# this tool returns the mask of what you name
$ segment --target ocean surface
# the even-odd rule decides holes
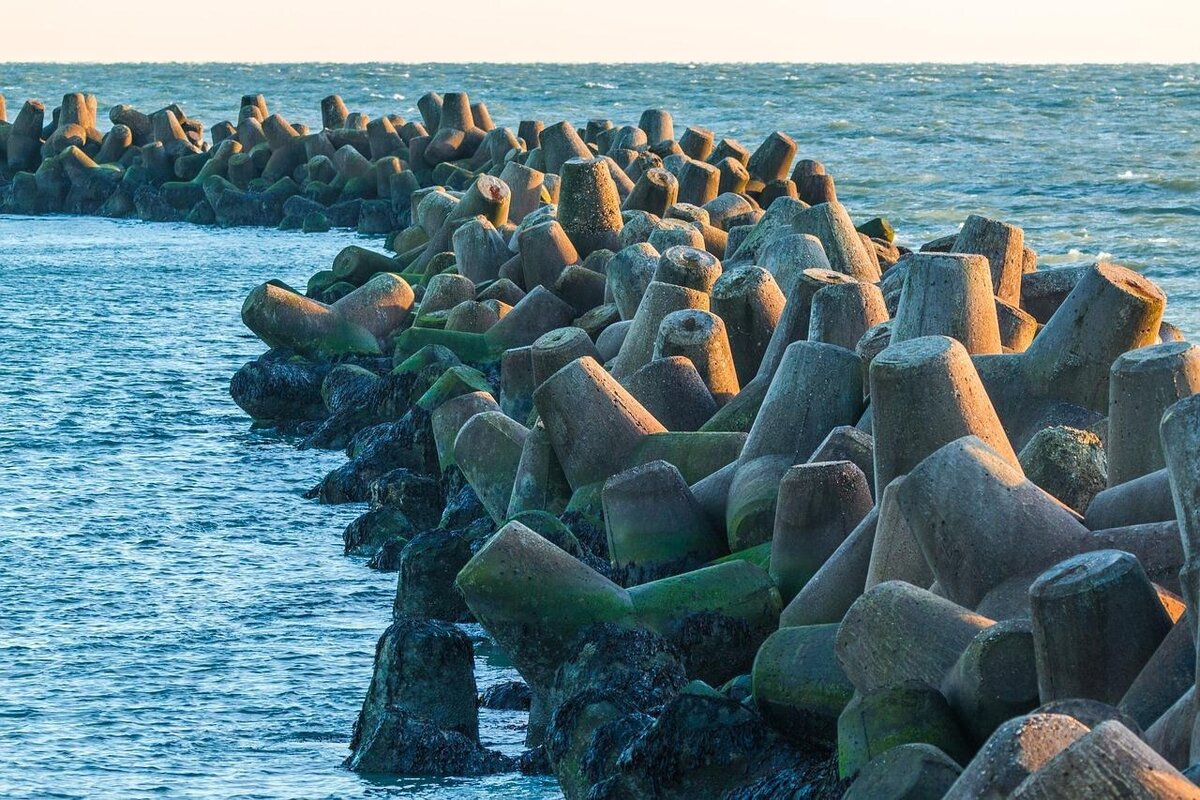
[[[300,284],[349,242],[379,245],[347,233],[317,235],[61,217],[0,219],[0,543],[0,796],[118,798],[555,797],[553,781],[512,775],[476,780],[372,782],[341,769],[350,730],[370,678],[374,643],[388,622],[395,580],[341,554],[340,531],[362,508],[317,506],[300,495],[343,458],[339,453],[297,452],[287,440],[254,431],[227,395],[229,376],[264,349],[238,322],[239,303],[252,286],[272,276]],[[124,101],[149,111],[175,101],[208,125],[236,115],[240,94],[262,91],[274,112],[313,125],[323,96],[337,91],[353,110],[416,117],[415,102],[424,90],[468,90],[503,126],[530,117],[634,123],[643,107],[670,107],[678,130],[695,123],[752,146],[778,128],[798,139],[801,157],[820,159],[836,177],[840,197],[857,220],[886,215],[908,245],[953,232],[968,213],[981,212],[1023,225],[1044,269],[1109,257],[1155,278],[1170,294],[1167,318],[1195,337],[1200,327],[1200,66],[1099,67],[702,65],[0,65],[0,86],[12,117],[28,96],[54,104],[66,91],[93,91],[104,109]],[[509,753],[520,752],[520,714],[483,712],[483,739]],[[476,628],[480,689],[515,674]]]

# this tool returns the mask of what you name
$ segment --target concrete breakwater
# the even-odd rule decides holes
[[[407,170],[405,164],[426,163],[410,157],[409,141],[428,137],[425,125],[394,115],[373,120],[349,112],[335,95],[322,101],[323,130],[311,133],[304,124],[293,125],[278,113],[270,113],[262,95],[243,96],[236,122],[225,120],[207,129],[175,103],[147,114],[128,105],[116,105],[107,113],[112,126],[102,133],[96,96],[78,92],[68,94],[50,111],[38,100],[27,100],[8,122],[4,96],[0,95],[0,213],[36,214],[65,213],[227,226],[270,226],[316,233],[334,227],[355,229],[364,234],[384,234],[406,224],[411,191],[434,180],[431,169]],[[486,109],[478,108],[480,119],[486,118]]]
[[[633,125],[522,122],[516,131],[497,127],[463,94],[422,97],[423,130],[377,160],[349,145],[393,190],[389,203],[391,257],[350,246],[301,291],[270,281],[247,297],[242,320],[271,350],[235,374],[230,391],[255,422],[300,434],[306,447],[344,448],[350,458],[312,490],[322,502],[368,501],[371,509],[345,530],[345,548],[399,573],[394,622],[382,636],[347,765],[361,772],[443,776],[520,769],[552,772],[569,798],[850,796],[855,797],[1189,797],[1195,678],[1195,576],[1200,353],[1163,320],[1166,297],[1150,280],[1114,264],[1042,272],[1019,226],[979,216],[914,252],[896,246],[885,220],[854,223],[822,164],[797,159],[797,143],[776,132],[754,150],[649,110]],[[510,656],[524,680],[481,701],[530,708],[527,755],[515,762],[479,746],[470,643],[452,623],[475,618]],[[260,192],[210,172],[200,183],[204,203]],[[350,122],[331,99],[321,134],[330,143]]]

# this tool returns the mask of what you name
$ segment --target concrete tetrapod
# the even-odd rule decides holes
[[[707,252],[704,248],[704,235],[695,225],[680,219],[667,217],[656,222],[647,240],[653,248],[661,253],[665,253],[673,247],[688,247],[702,253]],[[701,287],[700,291],[708,291]],[[678,204],[693,207],[688,204]],[[717,258],[712,253],[707,254]]]
[[[1116,705],[1171,629],[1172,623],[1138,560],[1128,553],[1114,550],[1098,550],[1069,558],[1043,573],[1029,588],[1039,690],[1042,703],[1069,698],[1089,698]]]
[[[777,628],[781,604],[778,592],[767,572],[745,561],[729,561],[633,587],[629,591],[638,621],[675,644],[683,653],[688,675],[715,687],[749,671],[761,644]]]
[[[616,304],[622,320],[632,320],[657,268],[660,255],[654,247],[646,242],[632,244],[619,250],[607,264],[606,293],[612,296],[612,301]]]
[[[1021,298],[1021,278],[1023,273],[1024,245],[1023,231],[1019,227],[977,215],[969,215],[951,248],[953,253],[976,254],[983,257],[989,268],[990,280],[995,296],[1007,303],[1019,305]]]
[[[476,294],[474,283],[466,275],[454,274],[440,274],[431,278],[427,284],[418,311],[419,315],[427,315],[442,310],[450,309],[462,302],[473,300]]]
[[[519,224],[525,216],[537,209],[541,204],[545,174],[515,161],[510,161],[505,164],[499,178],[510,187],[511,196],[510,200],[509,217],[511,222]]]
[[[455,440],[454,459],[493,520],[499,525],[505,521],[524,446],[529,430],[499,411],[485,411],[470,418],[462,427]]]
[[[837,720],[854,693],[854,688],[836,658],[834,647],[838,626],[833,624],[782,628],[772,634],[759,649],[751,672],[754,702],[766,720],[786,735],[804,742],[816,741],[831,745],[836,744]]]
[[[612,374],[620,381],[651,361],[659,328],[664,318],[672,312],[688,309],[709,310],[709,298],[707,294],[681,286],[653,281],[647,287],[634,315],[632,324],[612,365]]]
[[[504,650],[529,684],[541,691],[551,685],[556,668],[567,657],[581,630],[600,622],[628,622],[634,609],[629,593],[522,524],[511,521],[490,538],[460,572],[455,582],[475,617]]]
[[[1191,754],[1192,748],[1193,732],[1197,710],[1195,697],[1196,689],[1194,683],[1147,728],[1143,738],[1151,748],[1178,769],[1187,770],[1193,762]]]
[[[530,291],[505,315],[484,334],[485,341],[494,349],[500,351],[532,344],[542,335],[555,329],[569,326],[575,314],[571,306],[545,287],[537,286]]]
[[[697,568],[728,553],[724,537],[712,528],[677,468],[668,462],[659,460],[627,470],[608,479],[604,486],[602,498],[609,553],[614,565],[622,569],[627,577],[627,585],[644,583]]]
[[[664,250],[661,255],[653,277],[654,281],[681,286],[710,294],[722,273],[721,263],[717,258],[703,250],[683,245],[677,245]]]
[[[603,305],[607,279],[604,273],[580,264],[567,266],[559,275],[552,288],[554,292],[570,304],[578,318],[575,323],[581,327],[588,327],[587,315]],[[609,309],[601,309],[592,315],[610,316]],[[592,256],[603,258],[608,255],[608,251],[598,251]],[[611,322],[618,318],[617,314],[611,313]],[[598,331],[593,328],[590,332],[594,336]]]
[[[698,309],[687,309],[667,314],[660,324],[652,356],[654,360],[672,356],[683,356],[690,359],[719,408],[737,395],[740,389],[734,362],[723,320],[711,312]]]
[[[1168,471],[1164,468],[1098,492],[1087,507],[1084,520],[1088,528],[1095,530],[1140,524],[1176,520],[1176,513]]]
[[[791,233],[813,234],[821,241],[832,270],[843,273],[861,282],[874,283],[880,279],[879,265],[866,249],[845,208],[841,203],[834,201],[819,204],[799,211],[791,220]]]
[[[598,353],[592,341],[585,331],[577,327],[564,327],[552,330],[536,339],[531,346],[530,356],[532,360],[534,387],[538,386],[557,371],[573,361],[586,356],[598,360]]]
[[[971,748],[953,713],[940,693],[922,681],[908,680],[856,694],[839,717],[837,754],[839,774],[844,778],[852,777],[870,762],[895,747],[908,744],[927,744],[939,749],[960,764],[971,756]]]
[[[534,403],[571,485],[575,489],[602,481],[626,468],[631,455],[647,434],[664,432],[665,428],[593,358],[585,357],[568,364],[542,383],[534,392]]]
[[[941,682],[941,690],[974,743],[981,744],[1004,722],[1018,715],[1030,712],[1039,705],[1037,672],[1031,623],[1027,619],[1003,620],[979,632],[963,652]]]
[[[533,376],[532,357],[532,345],[505,350],[500,357],[500,393],[499,400],[501,409],[507,414],[515,419],[522,420],[528,419],[533,407],[532,394],[538,385]]]
[[[622,211],[641,210],[661,217],[678,200],[679,183],[675,175],[664,169],[656,167],[643,171],[637,180],[632,190],[622,204]]]
[[[689,484],[695,484],[732,464],[744,445],[746,435],[737,433],[683,432],[676,431],[652,434],[644,438],[631,454],[630,467],[656,460],[664,460],[676,466]]]
[[[431,424],[440,467],[443,471],[455,463],[454,448],[455,441],[463,426],[477,413],[502,410],[491,394],[481,391],[477,391],[459,395],[443,402],[434,409],[431,415]]]
[[[650,361],[624,380],[623,384],[636,399],[669,430],[677,432],[696,432],[716,413],[717,407],[706,385],[691,361],[684,356],[670,356]]]
[[[767,348],[762,357],[755,380],[769,383],[779,366],[788,347],[795,342],[808,339],[813,297],[820,290],[830,285],[844,283],[856,283],[852,277],[831,270],[819,269],[805,269],[798,278],[793,289],[787,296],[787,301]]]
[[[775,131],[769,134],[749,158],[746,165],[751,175],[758,180],[766,183],[786,177],[797,149],[796,143],[790,136],[780,131]]]
[[[1200,395],[1193,395],[1173,404],[1162,417],[1160,428],[1161,439],[1175,512],[1182,542],[1185,562],[1181,577],[1183,593],[1190,605],[1200,601]],[[1197,614],[1189,614],[1188,619],[1194,635],[1197,627]]]
[[[794,458],[786,455],[771,454],[743,462],[739,460],[730,481],[725,504],[725,528],[730,551],[734,553],[769,542],[774,532],[777,502],[782,478],[795,462]]]
[[[723,273],[712,288],[711,303],[712,311],[724,320],[739,381],[745,386],[757,372],[784,309],[786,299],[769,272],[759,266],[742,266]]]
[[[983,257],[953,253],[917,253],[909,256],[904,262],[907,270],[892,330],[892,343],[932,335],[950,336],[961,342],[971,354],[1001,353],[1001,339],[987,260]]]
[[[1101,723],[1048,761],[1019,785],[1010,796],[1014,800],[1052,800],[1086,797],[1090,800],[1181,800],[1200,798],[1200,790],[1127,728],[1115,720]]]
[[[878,504],[878,521],[866,576],[865,589],[890,580],[901,580],[917,586],[930,586],[934,580],[932,573],[923,553],[897,502],[897,492],[904,477],[898,476],[882,490]]]
[[[850,608],[841,623],[835,644],[839,662],[858,691],[864,693],[905,681],[922,681],[931,686],[940,686],[945,675],[980,631],[994,625],[993,621],[928,591],[900,581],[889,581],[867,590]]]
[[[882,293],[875,284],[863,283],[832,284],[819,290],[813,295],[808,334],[810,340],[833,344],[853,350],[868,330],[889,318]]]
[[[758,264],[770,271],[775,278],[782,292],[789,297],[804,270],[811,269],[830,270],[830,264],[820,240],[812,234],[790,234],[780,236],[771,240],[763,246],[758,256]]]
[[[597,350],[600,356],[597,360],[607,365],[615,359],[632,325],[632,320],[618,320],[608,325],[595,339]]]
[[[1190,567],[1200,563],[1200,396],[1195,395],[1182,399],[1165,411],[1160,429],[1172,495],[1175,502],[1175,511],[1183,541],[1183,555]],[[1198,597],[1193,586],[1192,600]]]
[[[1040,424],[1047,411],[1062,403],[1101,414],[1108,413],[1109,369],[1118,356],[1127,351],[1155,343],[1166,300],[1161,290],[1146,278],[1129,269],[1104,262],[1088,268],[1025,352],[1013,355],[977,356],[975,360],[982,380],[1012,441],[1020,447],[1045,424]]]
[[[863,404],[859,360],[853,352],[834,345],[807,341],[790,344],[772,380],[753,423],[739,463],[744,463],[764,455],[783,455],[793,459],[793,463],[805,460],[820,444],[833,428],[854,423],[862,413]]]
[[[467,277],[477,284],[485,281],[494,280],[498,277],[500,266],[511,256],[503,239],[490,222],[482,216],[477,216],[455,231],[452,237],[452,242],[456,265],[460,273]]]
[[[331,306],[305,297],[279,282],[265,282],[249,293],[242,307],[242,322],[270,347],[289,347],[303,354],[380,353],[380,337],[398,329],[408,317],[413,303],[413,290],[398,276],[385,273],[372,279]]]
[[[935,746],[922,743],[896,745],[873,759],[860,771],[859,775],[843,797],[843,800],[926,800],[930,798],[941,798],[963,771],[960,765]]]
[[[1177,621],[1125,693],[1117,707],[1131,716],[1144,730],[1148,730],[1185,692],[1195,686],[1196,652],[1192,631],[1186,620]]]
[[[452,238],[455,231],[469,220],[481,215],[498,228],[507,222],[511,192],[508,186],[498,178],[485,174],[477,177],[459,200],[447,214],[443,222],[434,231],[429,231],[429,241],[408,267],[408,271],[424,273],[438,254],[452,250]]]
[[[1015,467],[1018,460],[965,348],[960,342],[945,336],[927,336],[891,344],[872,360],[870,370],[872,429],[874,440],[875,486],[884,488],[896,477],[910,471],[927,456],[946,444],[964,436],[975,435]]]
[[[863,472],[873,497],[875,493],[873,481],[873,437],[849,425],[834,427],[822,442],[807,460],[808,463],[828,461],[848,461],[854,464]]]
[[[1006,352],[1024,352],[1032,342],[1038,330],[1038,324],[1035,318],[1018,307],[1005,303],[997,298],[996,307],[1001,343]]]
[[[943,800],[1005,800],[1018,785],[1048,761],[1090,731],[1088,727],[1072,717],[1066,715],[1037,713],[1013,718],[998,727],[967,765],[960,776],[945,794]]]
[[[789,468],[779,483],[770,557],[770,574],[778,586],[784,603],[789,602],[821,567],[872,508],[873,503],[865,476],[858,467],[847,461],[798,464]]]
[[[1071,511],[1023,477],[1020,470],[975,436],[967,436],[941,447],[915,467],[899,486],[897,500],[944,596],[971,609],[977,606],[989,591],[1010,578],[1037,573],[1086,548],[1087,531]]]
[[[840,623],[851,606],[863,592],[878,518],[877,507],[873,509],[847,537],[782,612],[780,620],[781,627],[835,623]]]
[[[553,219],[519,229],[516,235],[516,244],[519,252],[520,272],[519,280],[527,291],[539,286],[553,287],[567,266],[580,262],[580,255],[564,229],[557,220]]]
[[[1140,738],[1144,734],[1134,720],[1115,706],[1097,700],[1082,698],[1071,698],[1046,703],[1038,707],[1033,713],[1064,714],[1073,717],[1088,727],[1094,729],[1103,722],[1111,720],[1119,722]]]
[[[603,248],[615,251],[619,249],[618,238],[623,224],[620,198],[606,158],[572,158],[563,163],[560,173],[562,179],[558,204],[557,218],[581,256],[585,257],[593,251]]]
[[[564,512],[571,497],[571,489],[543,424],[534,425],[525,439],[520,459],[514,477],[513,486],[506,513],[507,520],[527,511],[545,511],[556,516]]]
[[[1137,349],[1123,354],[1111,366],[1108,408],[1108,434],[1105,441],[1108,469],[1108,486],[1114,486],[1161,469],[1165,466],[1158,427],[1164,412],[1176,402],[1200,391],[1200,347],[1184,342],[1171,342]]]

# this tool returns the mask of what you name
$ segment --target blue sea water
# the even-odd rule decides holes
[[[254,284],[275,276],[299,284],[349,242],[379,245],[343,232],[319,236],[64,217],[0,218],[0,575],[0,796],[139,798],[555,797],[553,781],[512,775],[471,780],[374,783],[339,768],[370,675],[374,642],[388,621],[395,580],[341,555],[340,531],[362,508],[318,506],[299,497],[342,455],[295,451],[287,441],[254,431],[227,395],[228,377],[263,348],[237,320],[241,299]],[[1168,318],[1193,336],[1200,330],[1200,67],[668,65],[0,65],[0,93],[7,94],[10,118],[27,96],[53,103],[66,91],[93,91],[104,108],[125,101],[148,111],[174,101],[209,125],[234,115],[241,93],[258,92],[291,120],[316,124],[320,98],[338,91],[353,110],[416,116],[415,101],[426,90],[465,89],[488,103],[498,125],[524,118],[635,121],[642,108],[664,106],[674,111],[677,125],[700,124],[752,146],[777,127],[796,137],[801,156],[825,161],[855,219],[886,215],[909,245],[953,232],[969,212],[983,212],[1022,224],[1045,269],[1110,256],[1153,277],[1169,292]],[[513,754],[520,751],[520,714],[483,712],[484,741]],[[476,630],[480,688],[513,675],[501,654]]]

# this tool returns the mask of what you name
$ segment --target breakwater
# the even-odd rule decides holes
[[[991,173],[996,160],[990,157],[978,163],[979,171],[971,176],[927,166],[932,160],[952,158],[964,149],[987,152],[986,140],[1012,134],[1013,129],[992,114],[1000,108],[989,104],[986,109],[980,108],[981,115],[992,118],[987,127],[990,135],[967,139],[944,133],[939,147],[908,147],[903,158],[895,156],[896,165],[915,166],[917,174],[923,171],[940,172],[938,176],[912,176],[922,185],[930,187],[924,196],[906,195],[915,188],[907,183],[907,169],[899,174],[880,161],[871,166],[868,156],[875,152],[893,154],[887,143],[886,124],[867,123],[869,128],[884,135],[885,140],[877,144],[855,137],[853,129],[842,127],[844,133],[838,134],[834,126],[824,133],[809,129],[807,117],[803,120],[794,117],[794,110],[780,107],[773,111],[752,115],[750,127],[777,120],[785,130],[803,132],[804,152],[828,158],[834,152],[854,166],[839,169],[839,193],[860,219],[884,212],[894,221],[903,219],[903,224],[898,224],[900,240],[914,246],[956,227],[962,218],[955,210],[980,208],[975,203],[953,195],[959,191],[978,193],[979,199],[991,207],[1004,206],[1004,218],[1019,220],[1025,227],[1028,240],[1037,244],[1043,265],[1056,265],[1071,257],[1066,254],[1066,248],[1077,245],[1087,250],[1085,225],[1091,228],[1092,253],[1097,248],[1111,250],[1124,258],[1127,254],[1136,255],[1142,266],[1150,264],[1150,273],[1157,279],[1166,274],[1165,286],[1186,286],[1186,272],[1171,273],[1174,263],[1168,254],[1164,262],[1158,254],[1169,253],[1179,244],[1166,243],[1178,218],[1156,211],[1148,217],[1154,205],[1165,206],[1170,205],[1165,196],[1160,203],[1155,200],[1154,184],[1142,180],[1147,172],[1156,173],[1159,166],[1134,158],[1126,162],[1134,150],[1121,146],[1126,142],[1132,143],[1134,139],[1118,139],[1108,151],[1122,160],[1113,162],[1087,153],[1093,139],[1081,142],[1068,153],[1061,175],[1049,172],[1039,163],[1036,149],[1013,148],[1022,151],[1022,158],[1033,158],[1024,177],[1036,176],[1037,188],[1032,196],[1022,197],[1013,187]],[[953,106],[955,93],[950,76],[936,69],[902,71],[928,81],[923,91],[943,108]],[[852,83],[848,81],[831,90],[831,101],[827,109],[815,104],[805,106],[813,111],[814,123],[828,116],[845,116],[852,122],[861,123],[862,117],[844,102],[834,100]],[[186,88],[181,94],[186,106],[206,120],[219,119],[218,111],[228,107],[229,91],[219,97],[220,102],[204,101],[204,94],[189,93]],[[1061,106],[1066,117],[1088,119],[1088,93],[1077,88],[1064,93]],[[1093,121],[1083,123],[1091,131],[1101,131],[1101,136],[1122,128],[1119,113],[1121,103],[1098,98],[1095,107],[1105,109],[1111,128]],[[1046,106],[1035,99],[1038,95],[1028,87],[1011,84],[1017,88],[1017,97],[1013,104],[1029,114],[1026,118],[1046,120],[1038,108]],[[719,130],[730,131],[732,126],[712,124],[716,120],[732,114],[716,102],[711,109],[692,110],[677,117],[707,123]],[[303,286],[306,273],[294,267],[298,260],[293,257],[289,262],[293,267],[291,271],[265,264],[251,266],[249,274],[275,274],[287,279],[294,285]],[[1171,319],[1186,328],[1190,320],[1188,312],[1189,290],[1172,291]],[[278,107],[295,112],[296,117],[315,125],[312,111],[304,112],[308,105],[316,110],[316,102],[298,103],[293,99],[278,103]],[[509,111],[495,116],[513,123],[545,103],[525,101],[534,108],[515,113],[514,99],[509,98]],[[367,100],[349,103],[354,108],[369,108],[372,103],[378,103],[371,116],[391,106],[403,106],[406,101]],[[154,228],[121,227],[122,237],[128,237],[129,242],[152,242],[145,232]],[[562,94],[572,103],[589,103],[584,99],[588,92],[613,94],[613,89],[597,88]],[[1071,172],[1071,163],[1078,155],[1096,168],[1095,173]],[[1137,216],[1120,215],[1121,225],[1115,225],[1114,213],[1123,205],[1137,206]],[[320,263],[331,264],[333,252],[327,255],[315,254],[300,259],[314,265]],[[761,79],[763,70],[747,70],[745,76],[750,86]],[[41,227],[43,231],[70,225],[69,221],[60,219],[56,222],[48,221]],[[637,86],[626,86],[619,93],[623,99],[637,95]],[[560,116],[582,120],[595,115],[589,111]],[[88,253],[87,258],[93,264],[104,263],[97,251]],[[288,96],[284,90],[272,88],[266,92],[268,97]],[[154,90],[147,88],[152,100],[137,103],[146,108],[154,108]],[[357,79],[324,81],[325,85],[340,86],[347,82],[356,83]],[[51,92],[14,92],[18,96],[55,95]],[[1004,91],[1002,69],[997,78],[996,91]],[[422,85],[456,84],[456,81],[426,81]],[[126,98],[132,96],[108,90],[105,96]],[[1047,123],[1033,126],[1044,135],[1050,129]],[[758,142],[762,136],[743,135],[743,141]],[[1039,143],[1018,136],[1016,140],[1024,142],[1027,148]],[[633,121],[637,114],[630,117],[614,111],[612,116]],[[1171,155],[1165,155],[1162,169],[1169,169]],[[935,82],[939,73],[947,83],[939,88]],[[907,128],[913,137],[920,138],[919,128]],[[649,103],[635,101],[628,107],[641,108]],[[12,220],[8,225],[25,225],[30,224],[23,220]],[[559,113],[547,112],[546,119],[559,119]],[[1170,148],[1156,148],[1159,153],[1170,154]],[[870,104],[866,103],[860,108],[869,114]],[[563,69],[564,79],[573,72],[569,69]],[[496,95],[490,92],[483,95],[493,100]],[[1158,97],[1155,91],[1147,91],[1147,96]],[[1080,198],[1078,209],[1071,198]],[[272,247],[263,256],[280,250]],[[260,85],[242,80],[241,85]],[[789,86],[802,86],[801,82],[791,82]],[[1013,211],[1009,209],[1007,198],[1011,198]],[[270,795],[271,789],[264,786],[263,792]],[[245,352],[239,348],[233,348],[229,352]],[[153,87],[153,81],[147,81],[145,87]],[[1122,81],[1114,81],[1112,85],[1120,87]],[[866,81],[868,76],[862,75],[857,80]],[[1187,200],[1177,200],[1175,204],[1185,204]],[[411,94],[408,103],[419,95]],[[169,67],[161,72],[170,75]],[[679,108],[679,104],[672,102],[672,107]],[[365,686],[365,678],[358,679]],[[365,85],[372,79],[363,79]],[[213,281],[221,280],[216,274]],[[893,136],[890,141],[900,141]]]
[[[797,157],[797,142],[780,130],[751,147],[696,126],[678,130],[668,110],[646,109],[634,124],[522,121],[517,129],[499,128],[462,92],[421,97],[426,133],[407,141],[410,224],[389,234],[392,258],[349,246],[300,290],[265,282],[246,297],[241,319],[272,350],[234,375],[232,396],[258,422],[304,433],[306,447],[344,448],[350,458],[309,493],[327,503],[368,500],[372,509],[345,529],[345,549],[399,572],[393,623],[382,636],[346,766],[365,773],[480,775],[514,770],[554,774],[567,797],[776,796],[781,792],[880,796],[1090,793],[1196,796],[1186,776],[1194,653],[1181,595],[1190,596],[1191,440],[1200,354],[1164,316],[1166,296],[1151,280],[1112,262],[1047,272],[1019,225],[970,213],[957,231],[914,248],[900,247],[886,218],[853,221],[823,163]],[[525,684],[482,702],[528,704],[527,751],[515,760],[479,745],[471,644],[450,622],[476,619],[512,659]]]

